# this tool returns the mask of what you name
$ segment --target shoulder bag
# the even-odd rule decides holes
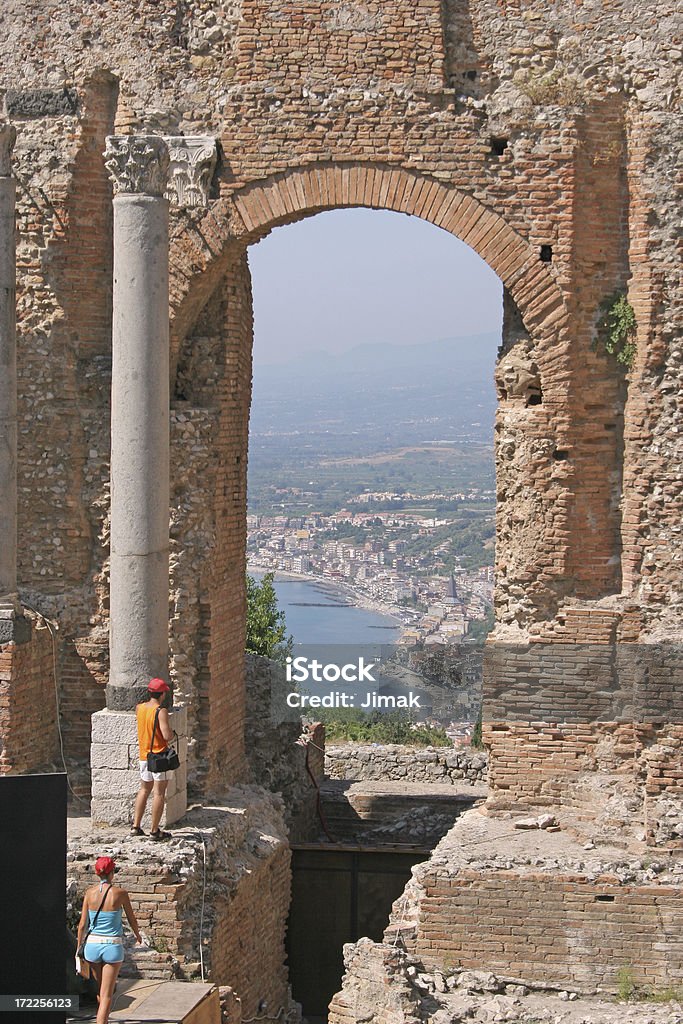
[[[179,756],[173,746],[168,746],[165,750],[158,752],[153,752],[154,741],[160,710],[158,707],[155,714],[152,737],[150,743],[150,750],[147,756],[147,767],[150,772],[157,773],[177,770],[180,764]]]

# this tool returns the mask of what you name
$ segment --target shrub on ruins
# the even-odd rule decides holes
[[[278,601],[274,586],[274,573],[266,573],[260,582],[247,574],[246,580],[247,598],[246,641],[245,645],[247,652],[259,655],[284,663],[286,657],[292,653],[293,641],[291,636],[287,637],[285,613],[278,608]]]
[[[628,368],[632,366],[636,350],[635,338],[637,325],[634,310],[623,293],[616,292],[604,300],[600,305],[599,316],[596,327],[597,342],[601,344],[604,350],[616,358],[617,362]]]
[[[316,720],[324,722],[326,740],[331,741],[338,740],[362,743],[395,744],[421,746],[450,746],[451,742],[443,729],[424,725],[415,725],[408,713],[399,711],[390,712],[370,711],[354,708],[341,708],[333,710],[316,712]]]

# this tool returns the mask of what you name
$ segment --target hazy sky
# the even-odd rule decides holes
[[[449,233],[415,217],[384,211],[349,209],[322,213],[291,225],[274,229],[264,240],[248,249],[253,281],[255,325],[254,360],[261,364],[282,362],[312,351],[343,352],[359,344],[375,342],[409,344],[502,329],[502,286],[496,275],[476,253]]]

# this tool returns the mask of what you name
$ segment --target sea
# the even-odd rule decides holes
[[[433,697],[420,687],[409,686],[396,679],[383,676],[381,670],[382,661],[389,656],[401,633],[401,621],[390,615],[355,606],[351,595],[343,589],[325,581],[283,578],[276,573],[274,583],[279,609],[284,611],[287,632],[294,640],[293,657],[303,654],[310,658],[315,657],[326,663],[342,664],[362,658],[380,667],[375,672],[377,684],[357,686],[340,683],[326,687],[328,692],[338,686],[355,695],[355,706],[361,706],[371,692],[375,691],[385,697],[410,699],[411,692],[418,698],[421,711],[410,716],[417,720],[432,712]],[[264,571],[248,570],[250,576],[258,580],[263,579]],[[385,711],[395,710],[393,705],[375,708]]]
[[[355,606],[351,603],[353,598],[332,583],[284,578],[279,578],[276,572],[274,584],[280,610],[284,611],[288,635],[292,636],[295,644],[392,644],[397,642],[401,632],[400,622],[392,616]],[[259,580],[264,576],[263,571],[249,571],[249,575]]]

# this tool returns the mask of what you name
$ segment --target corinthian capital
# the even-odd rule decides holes
[[[106,137],[105,165],[114,184],[114,194],[142,194],[150,196],[163,196],[167,186],[169,159],[168,149],[164,141],[160,136],[150,135],[125,135]]]
[[[216,140],[211,136],[189,136],[187,137],[164,137],[170,153],[170,167],[168,188],[166,194],[169,200],[178,206],[193,207],[209,206],[209,190],[217,159]]]
[[[0,125],[0,176],[7,177],[11,175],[11,156],[16,138],[16,130],[12,124],[4,123]]]

